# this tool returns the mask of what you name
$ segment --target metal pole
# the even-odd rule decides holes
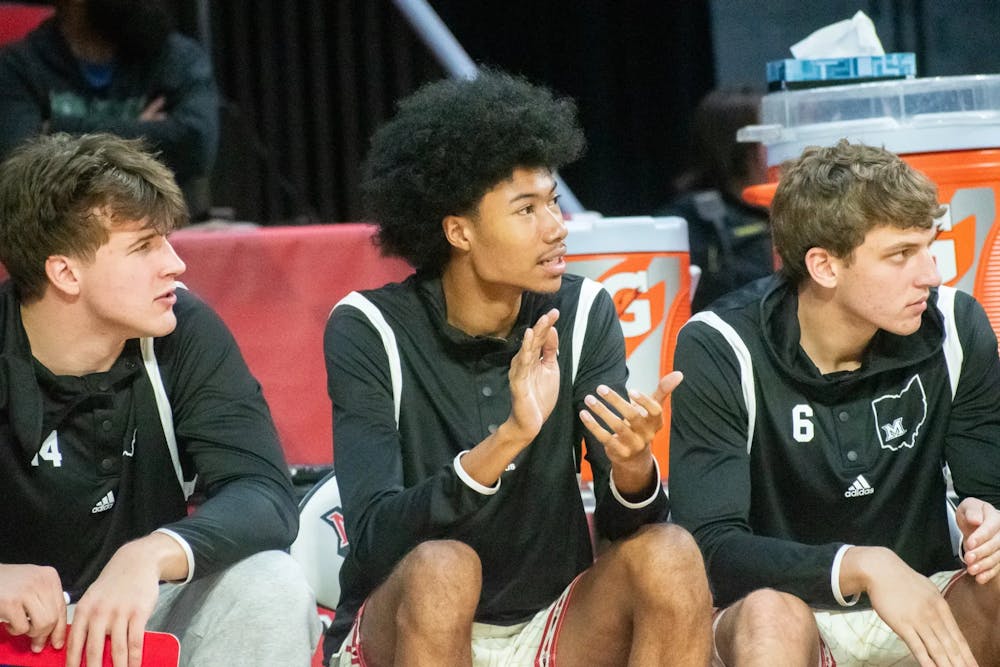
[[[432,52],[451,77],[473,79],[478,75],[478,68],[448,28],[426,0],[393,0],[397,7],[408,21],[425,44]],[[560,205],[567,213],[579,213],[586,210],[572,192],[566,183],[556,174],[556,179],[561,196]]]
[[[440,63],[451,77],[472,79],[476,77],[478,72],[477,67],[445,24],[425,0],[394,0],[397,7],[407,19],[428,48],[432,51]]]
[[[209,5],[208,0],[197,0],[195,7],[196,9],[196,16],[198,37],[202,47],[211,57],[212,53],[212,36]]]

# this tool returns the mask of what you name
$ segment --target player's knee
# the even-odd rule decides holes
[[[474,550],[462,542],[450,540],[425,541],[412,550],[403,560],[401,570],[404,576],[403,587],[403,603],[422,610],[433,609],[436,615],[452,613],[458,618],[471,617],[478,603],[481,588],[482,572],[481,561]]]
[[[987,592],[987,596],[992,602],[995,609],[1000,609],[1000,576],[995,576],[985,584],[977,584]]]
[[[434,579],[458,580],[462,581],[477,582],[481,579],[481,563],[477,554],[471,547],[459,541],[451,540],[434,540],[420,543],[404,559],[404,568],[409,572],[408,577],[417,576],[425,580]]]
[[[640,578],[646,575],[657,575],[667,577],[686,577],[690,575],[704,575],[704,566],[702,556],[692,536],[684,529],[674,524],[652,524],[644,527],[629,539],[623,550],[631,567]]]
[[[229,600],[239,600],[239,607],[244,610],[252,608],[266,610],[269,618],[296,618],[304,611],[315,612],[315,598],[300,565],[287,552],[272,550],[255,554],[231,566],[213,589],[213,596]]]
[[[624,546],[623,552],[631,581],[639,594],[653,597],[660,596],[676,601],[680,591],[692,598],[692,602],[708,605],[710,600],[706,573],[701,553],[693,537],[685,529],[673,524],[654,524],[646,526],[635,534]]]
[[[978,583],[971,575],[966,575],[958,580],[950,589],[946,598],[950,604],[970,609],[974,615],[987,619],[994,619],[1000,622],[1000,575],[983,584]]]
[[[735,621],[735,632],[742,637],[762,640],[769,637],[780,638],[788,642],[801,643],[812,643],[818,639],[818,631],[812,611],[802,600],[793,595],[771,589],[761,589],[751,593],[741,601]]]

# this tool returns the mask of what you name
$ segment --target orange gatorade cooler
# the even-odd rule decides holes
[[[578,214],[568,221],[568,271],[600,282],[612,297],[617,309],[625,339],[630,388],[650,394],[661,377],[672,369],[673,352],[678,331],[690,316],[690,285],[688,243],[686,222],[680,217],[632,217],[604,218],[587,214]],[[665,412],[665,426],[654,441],[653,448],[663,479],[667,476],[668,456],[669,412]],[[583,460],[581,471],[584,480],[591,481],[592,475],[587,462]]]
[[[985,306],[994,330],[1000,332],[1000,248],[996,242],[997,230],[996,218],[1000,176],[1000,75],[974,75],[966,76],[895,80],[776,92],[763,96],[760,125],[742,128],[737,135],[741,141],[756,141],[765,144],[771,183],[751,187],[743,194],[750,203],[768,206],[779,178],[781,162],[796,157],[809,145],[832,145],[842,138],[891,150],[937,183],[940,201],[948,210],[941,220],[941,231],[933,247],[944,283],[972,293]]]

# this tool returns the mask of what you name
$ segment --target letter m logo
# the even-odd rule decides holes
[[[902,448],[913,448],[927,415],[927,398],[919,375],[913,375],[899,393],[885,394],[873,400],[871,405],[875,420],[875,429],[881,448],[896,451]]]
[[[896,419],[891,423],[884,424],[880,426],[884,434],[884,443],[904,436],[908,430],[904,429],[902,416]]]

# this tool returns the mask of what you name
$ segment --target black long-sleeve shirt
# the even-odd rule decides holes
[[[916,571],[926,574],[962,567],[951,547],[942,464],[948,462],[958,495],[1000,504],[1000,364],[995,336],[982,308],[967,294],[943,287],[932,291],[920,330],[905,338],[880,330],[870,343],[859,370],[822,375],[800,349],[796,291],[778,277],[765,279],[721,300],[693,318],[680,332],[674,363],[686,379],[671,396],[670,489],[674,520],[692,532],[704,553],[717,604],[727,605],[756,589],[768,587],[792,593],[814,606],[837,606],[837,554],[845,544],[889,547]]]
[[[0,563],[25,563],[55,566],[66,590],[83,593],[121,544],[161,528],[168,530],[189,546],[194,578],[214,572],[258,551],[286,548],[297,534],[298,512],[283,456],[260,387],[248,370],[229,331],[212,310],[181,288],[177,290],[176,327],[172,333],[154,340],[156,360],[170,407],[180,458],[188,479],[197,473],[207,498],[190,516],[172,463],[149,376],[144,367],[138,340],[130,340],[110,371],[78,377],[54,375],[32,358],[12,284],[0,286],[0,503],[7,515],[0,525]]]
[[[477,620],[501,624],[521,621],[551,603],[577,574],[593,563],[591,543],[577,478],[580,442],[587,437],[587,458],[594,472],[597,532],[611,540],[628,535],[647,523],[666,519],[669,503],[661,488],[646,501],[629,508],[614,496],[609,479],[610,463],[600,444],[589,435],[578,417],[585,395],[603,383],[624,395],[627,374],[623,336],[610,295],[600,290],[589,312],[576,312],[584,279],[567,275],[556,294],[525,293],[515,327],[507,338],[471,337],[448,325],[440,279],[411,279],[362,294],[373,309],[368,313],[343,303],[335,308],[327,325],[325,350],[334,416],[335,464],[351,547],[341,571],[342,596],[327,644],[328,653],[339,646],[362,602],[403,556],[423,540],[447,538],[466,542],[477,551],[483,566],[483,584]],[[477,491],[459,477],[455,463],[456,454],[474,447],[509,417],[511,403],[507,373],[526,329],[552,307],[558,308],[560,387],[558,402],[535,440],[514,459],[492,495]],[[573,323],[588,317],[574,381]],[[379,326],[395,340],[383,343]],[[396,365],[398,385],[394,392],[392,367]],[[398,423],[394,395],[399,397]]]

